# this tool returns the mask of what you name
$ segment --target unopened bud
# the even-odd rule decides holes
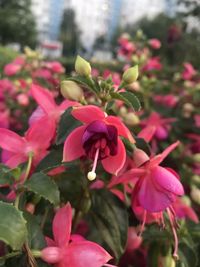
[[[190,194],[193,201],[200,205],[200,189],[195,186],[193,186],[191,190],[191,193]]]
[[[35,210],[35,205],[32,203],[30,202],[26,204],[25,210],[30,213],[33,214],[34,214]]]
[[[171,255],[166,255],[168,256],[162,257],[159,258],[160,262],[160,266],[165,267],[174,267],[176,266],[176,262],[175,261]]]
[[[91,68],[90,63],[81,57],[79,56],[77,56],[75,64],[75,69],[78,74],[82,76],[89,76],[91,73]]]
[[[127,69],[124,73],[122,77],[124,83],[128,85],[129,84],[131,84],[137,80],[139,74],[138,69],[138,65],[135,65],[134,67]]]
[[[185,196],[182,197],[181,200],[183,203],[184,204],[188,206],[191,206],[191,201],[189,197],[185,195]]]
[[[197,154],[193,155],[193,157],[192,157],[195,162],[200,163],[200,153],[195,153]]]
[[[138,116],[136,115],[134,114],[136,113],[130,112],[126,114],[124,119],[125,119],[126,124],[130,126],[134,126],[139,124],[140,121]]]
[[[149,156],[142,150],[137,148],[135,150],[134,148],[133,155],[133,160],[135,164],[136,167],[139,167],[140,166],[149,160]]]
[[[48,248],[44,248],[41,252],[41,256],[42,260],[43,260],[48,263],[53,264],[58,263],[62,258],[62,252],[60,248],[56,247],[46,247]]]
[[[62,81],[61,84],[61,93],[63,97],[70,100],[81,101],[83,98],[83,92],[81,88],[76,82],[70,81]]]
[[[196,182],[196,183],[200,184],[200,175],[193,175],[192,177],[192,181]]]

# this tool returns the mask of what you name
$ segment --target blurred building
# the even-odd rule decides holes
[[[32,11],[35,17],[36,24],[38,35],[38,37],[39,41],[44,40],[49,38],[49,33],[50,15],[49,17],[50,11],[50,0],[44,0],[46,1],[40,0],[32,0]]]

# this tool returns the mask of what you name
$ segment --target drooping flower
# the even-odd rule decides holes
[[[63,161],[68,162],[76,159],[82,156],[86,156],[92,160],[93,160],[93,166],[92,171],[88,173],[88,177],[91,181],[97,177],[95,172],[98,160],[100,160],[105,170],[110,173],[117,175],[123,166],[125,162],[126,156],[126,152],[123,143],[119,137],[120,136],[127,138],[132,142],[135,142],[130,132],[127,127],[123,124],[119,118],[114,116],[109,116],[102,111],[99,107],[91,105],[86,106],[75,107],[72,111],[72,115],[78,120],[85,124],[79,127],[72,131],[65,141],[63,155]]]
[[[36,102],[38,103],[39,107],[34,111],[29,120],[30,125],[42,117],[47,117],[54,121],[55,127],[58,122],[63,112],[69,107],[77,104],[76,102],[67,100],[64,101],[59,105],[56,103],[52,94],[50,91],[38,85],[34,84],[31,87],[31,93]]]
[[[21,69],[21,65],[14,63],[11,63],[7,64],[4,68],[4,74],[8,76],[12,76],[18,73]]]
[[[182,73],[182,79],[187,80],[191,80],[194,76],[196,74],[196,70],[194,68],[191,63],[186,62],[182,65],[184,65],[184,71]]]
[[[170,123],[174,122],[177,120],[174,118],[163,118],[160,114],[156,112],[152,112],[150,116],[146,119],[141,120],[141,125],[146,127],[143,129],[147,128],[151,128],[151,130],[153,126],[154,128],[154,136],[159,140],[164,140],[168,137],[168,133],[171,127]]]
[[[178,141],[167,148],[160,154],[148,160],[141,165],[128,171],[119,177],[114,178],[111,184],[113,186],[120,183],[125,184],[130,182],[134,182],[135,184],[132,194],[132,208],[138,217],[144,216],[143,217],[142,231],[147,220],[154,221],[161,221],[161,224],[163,224],[163,217],[162,213],[166,210],[168,214],[175,240],[174,256],[177,257],[177,251],[178,241],[176,232],[175,228],[176,228],[175,212],[172,205],[177,200],[177,196],[181,196],[185,193],[182,185],[179,180],[178,175],[174,170],[165,167],[161,167],[160,164],[168,155],[172,150],[176,148],[179,143]]]
[[[17,166],[22,163],[27,161],[31,152],[33,160],[33,165],[36,166],[40,161],[48,152],[47,150],[49,147],[55,131],[53,121],[46,118],[42,118],[31,126],[25,134],[24,137],[20,136],[14,132],[8,129],[0,128],[0,147],[3,149],[2,154],[3,162],[9,167],[13,168]]]
[[[145,71],[151,71],[155,70],[160,71],[162,69],[162,65],[160,61],[160,58],[158,57],[151,57],[153,58],[149,58],[144,66],[143,66],[142,70]]]
[[[150,46],[154,49],[159,49],[161,47],[161,43],[158,39],[154,38],[153,38],[148,41],[148,42]]]
[[[85,266],[90,267],[113,266],[113,265],[106,264],[112,257],[99,245],[93,242],[85,240],[82,236],[78,235],[71,235],[72,219],[72,209],[70,204],[68,204],[58,210],[54,218],[53,223],[53,234],[54,240],[47,238],[48,247],[44,248],[41,252],[41,258],[48,263],[53,264],[57,267],[81,267]]]

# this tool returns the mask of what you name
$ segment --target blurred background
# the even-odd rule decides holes
[[[92,59],[101,62],[111,62],[116,56],[119,36],[123,33],[127,33],[134,37],[140,28],[148,38],[158,38],[163,43],[159,54],[170,64],[179,64],[189,60],[194,66],[198,68],[200,57],[200,0],[86,0],[0,0],[0,56],[5,58],[6,50],[11,48],[16,51],[22,51],[26,44],[33,49],[38,49],[45,58],[59,58],[63,64],[73,62],[74,57],[78,53],[89,59]]]

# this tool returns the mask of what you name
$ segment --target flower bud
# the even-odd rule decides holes
[[[127,84],[131,84],[137,80],[139,74],[138,69],[138,65],[134,65],[136,66],[130,68],[125,71],[122,77],[124,83]]]
[[[160,262],[160,265],[158,266],[167,267],[174,267],[176,266],[176,262],[175,261],[171,255],[168,255],[164,257],[160,256],[159,258]]]
[[[58,247],[46,247],[48,248],[44,248],[41,252],[41,256],[42,260],[43,260],[48,263],[53,264],[58,263],[62,258],[62,252],[60,248]]]
[[[80,86],[78,86],[78,84],[72,81],[62,81],[61,84],[61,93],[63,97],[70,100],[81,101],[83,98],[83,92]]]
[[[134,126],[139,124],[140,121],[138,116],[137,115],[136,116],[134,112],[130,112],[126,114],[124,119],[125,119],[126,124],[130,126]]]
[[[89,62],[88,62],[84,59],[78,55],[76,59],[75,65],[75,69],[78,74],[82,76],[89,76],[91,73],[91,67]]]
[[[185,195],[186,196],[181,197],[181,201],[186,205],[190,207],[191,205],[191,201],[189,197]]]
[[[35,205],[32,203],[30,202],[26,204],[25,210],[30,213],[33,214],[34,214],[35,210]]]
[[[138,236],[138,231],[136,227],[129,227],[128,230],[128,235],[126,247],[126,250],[131,252],[132,251],[133,251],[139,248],[142,242],[142,237],[140,236]]]
[[[195,162],[200,163],[200,153],[195,153],[197,154],[193,155],[193,157],[192,157]]]
[[[196,186],[192,186],[191,193],[190,193],[192,200],[196,202],[196,203],[200,205],[200,188],[199,190]]]
[[[137,148],[135,150],[134,148],[133,156],[133,160],[134,162],[136,167],[139,167],[140,166],[149,160],[149,156],[142,150]]]

